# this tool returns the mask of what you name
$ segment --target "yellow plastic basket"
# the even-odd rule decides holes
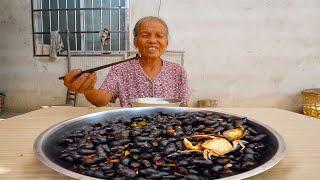
[[[314,117],[320,119],[320,89],[308,89],[301,92],[302,100],[302,105],[303,113],[306,115]]]

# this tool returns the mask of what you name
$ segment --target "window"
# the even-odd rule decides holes
[[[67,36],[69,36],[70,50],[71,54],[92,54],[115,53],[119,53],[124,51],[128,51],[129,29],[129,13],[128,9],[129,5],[129,0],[32,0],[33,35],[34,45],[34,54],[38,55],[35,48],[39,45],[50,45],[50,31],[58,31],[61,35],[64,46],[64,50],[59,55],[67,55]],[[107,45],[101,45],[99,32],[105,28],[109,29],[110,33],[110,39]],[[67,34],[67,23],[69,32]]]

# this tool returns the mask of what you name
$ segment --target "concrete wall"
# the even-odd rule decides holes
[[[218,98],[220,107],[276,107],[296,111],[300,111],[300,99],[299,94],[303,89],[320,87],[319,75],[320,71],[320,37],[319,33],[320,25],[320,1],[316,0],[303,1],[299,0],[240,0],[236,1],[228,0],[132,0],[130,5],[131,31],[134,24],[139,18],[150,15],[159,16],[167,22],[170,30],[170,50],[185,50],[185,68],[188,72],[193,106],[196,100],[203,98]],[[66,59],[51,61],[47,58],[39,58],[33,57],[32,48],[30,1],[20,0],[0,0],[0,7],[0,91],[6,92],[6,107],[14,111],[31,110],[43,105],[63,104],[66,90],[57,78],[66,72]]]

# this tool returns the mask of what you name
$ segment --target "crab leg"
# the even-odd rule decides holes
[[[186,150],[182,151],[179,151],[183,153],[184,152],[194,152],[203,153],[203,151],[199,150]]]
[[[213,139],[217,138],[217,137],[209,135],[195,135],[192,137],[198,137],[209,138]]]
[[[211,160],[211,156],[217,157],[221,156],[221,153],[218,152],[213,150],[205,149],[203,152],[203,156],[207,161],[208,159]]]
[[[245,147],[244,143],[249,143],[247,141],[243,140],[238,140],[240,146],[243,147],[241,149],[242,151]]]
[[[231,150],[235,150],[238,146],[239,144],[241,147],[241,152],[245,147],[244,143],[247,143],[247,141],[241,140],[236,140],[232,142],[233,145],[233,149]]]
[[[211,156],[210,158],[211,154],[208,153],[210,153],[208,149],[206,149],[203,151],[203,155],[204,159],[209,160],[207,159],[211,159]]]

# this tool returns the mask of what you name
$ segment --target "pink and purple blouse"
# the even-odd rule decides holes
[[[144,72],[138,60],[133,60],[127,62],[116,65],[111,68],[100,88],[101,89],[111,93],[113,97],[113,102],[117,98],[119,98],[122,107],[131,107],[130,99],[139,98],[152,97],[159,98],[180,99],[182,105],[186,105],[188,101],[189,97],[188,85],[187,80],[187,75],[183,67],[175,63],[169,62],[163,60],[163,65],[161,70],[154,80],[149,79],[147,75]]]

